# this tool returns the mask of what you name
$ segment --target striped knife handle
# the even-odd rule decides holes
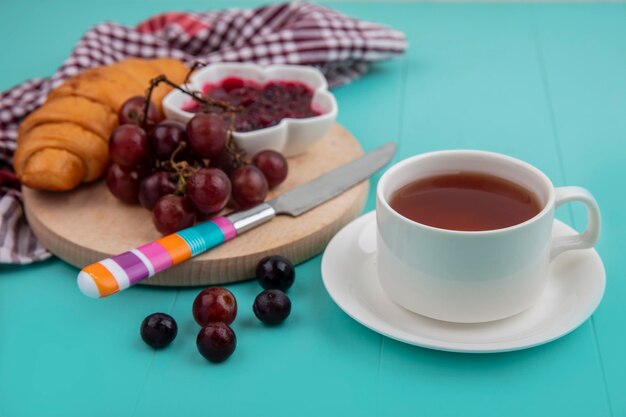
[[[77,279],[78,287],[85,295],[95,298],[101,298],[109,296],[127,288],[168,268],[178,264],[223,243],[252,228],[269,220],[275,216],[275,210],[266,204],[262,204],[249,210],[224,217],[220,217],[201,223],[113,257],[91,264],[80,271]]]

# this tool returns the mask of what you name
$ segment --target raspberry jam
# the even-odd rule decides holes
[[[312,107],[313,90],[306,85],[296,81],[271,81],[265,84],[261,85],[253,81],[233,77],[229,77],[216,84],[204,84],[203,89],[204,95],[208,98],[225,102],[242,108],[241,112],[237,114],[235,121],[235,131],[244,132],[256,130],[276,125],[284,118],[292,118],[299,119],[317,116],[322,113]],[[183,110],[195,113],[201,110],[201,105],[194,101],[183,104]]]

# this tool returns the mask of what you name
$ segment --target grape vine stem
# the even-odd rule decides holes
[[[236,114],[242,111],[242,107],[234,106],[229,103],[204,97],[197,91],[192,91],[177,84],[168,79],[166,75],[162,74],[150,80],[150,85],[146,92],[142,123],[142,127],[147,131],[149,121],[148,118],[148,113],[154,89],[163,83],[189,96],[194,100],[202,105],[202,112],[211,113],[216,110],[227,113],[229,117],[230,127],[226,144],[225,149],[234,155],[238,164],[244,164],[248,163],[246,153],[238,147],[233,139],[232,133],[235,127]],[[178,177],[177,192],[183,194],[186,187],[186,180],[196,169],[187,162],[183,161],[176,162],[175,158],[185,147],[185,143],[183,141],[172,155],[169,162],[171,167],[176,173]],[[194,65],[187,75],[185,82],[186,85],[190,74],[199,65]]]

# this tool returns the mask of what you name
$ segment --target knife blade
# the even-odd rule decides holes
[[[298,216],[352,187],[367,178],[387,164],[395,153],[396,143],[390,142],[363,156],[333,170],[307,183],[285,193],[272,200],[267,202],[279,214],[287,214],[293,216]]]
[[[278,214],[285,214],[296,217],[338,195],[366,179],[386,165],[394,155],[396,148],[395,143],[390,142],[358,158],[315,179],[283,194],[274,199],[247,210],[216,218],[193,226],[113,257],[91,264],[80,271],[77,278],[78,287],[85,295],[96,298],[107,297],[150,277],[157,273],[210,249],[272,219]]]

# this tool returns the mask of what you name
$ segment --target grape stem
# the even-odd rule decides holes
[[[240,107],[233,106],[228,103],[222,101],[210,99],[202,97],[200,93],[195,91],[190,91],[169,80],[164,73],[150,80],[150,86],[147,90],[142,125],[145,129],[149,117],[147,117],[153,91],[159,84],[164,83],[177,90],[182,92],[203,105],[205,110],[209,110],[213,107],[216,107],[225,112],[233,113],[237,113],[241,111]]]
[[[172,154],[169,161],[171,167],[176,173],[178,179],[177,184],[177,195],[185,195],[186,184],[187,178],[191,176],[197,169],[184,160],[182,161],[176,162],[176,157],[186,146],[186,142],[180,142],[176,150]]]
[[[202,96],[200,92],[192,91],[180,86],[168,79],[166,75],[162,74],[150,80],[150,85],[146,93],[142,124],[143,128],[147,130],[148,116],[149,106],[151,102],[153,91],[159,84],[164,83],[177,90],[189,96],[197,102],[203,105],[202,111],[208,113],[215,109],[228,114],[230,121],[227,141],[225,145],[226,150],[234,155],[237,165],[249,164],[250,163],[245,152],[239,148],[233,139],[233,133],[235,129],[236,114],[242,111],[241,107],[232,105],[226,102],[207,98]],[[187,178],[193,174],[197,169],[186,161],[176,161],[175,158],[186,146],[185,142],[181,142],[178,147],[173,153],[169,161],[169,165],[175,171],[178,178],[177,189],[177,193],[181,195],[185,192]],[[185,78],[185,84],[187,84],[190,74],[199,66],[203,66],[200,62],[196,61]]]
[[[205,64],[204,64],[199,61],[195,61],[194,63],[188,72],[186,76],[183,84],[187,84],[191,75],[198,67],[205,66]]]
[[[227,151],[234,155],[236,162],[238,166],[242,165],[246,165],[250,163],[247,157],[247,154],[242,149],[238,147],[236,143],[233,139],[232,131],[233,132],[232,128],[229,132],[229,136],[225,145],[226,151]]]

